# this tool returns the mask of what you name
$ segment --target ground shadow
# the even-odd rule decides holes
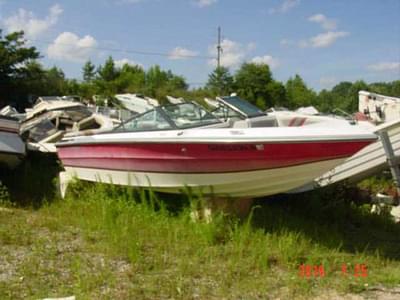
[[[53,201],[58,190],[57,187],[58,173],[60,172],[61,168],[55,154],[42,153],[38,152],[28,152],[28,153],[23,162],[16,168],[12,170],[1,168],[0,171],[0,182],[7,188],[11,202],[12,202],[19,206],[28,206],[38,208],[45,202]]]
[[[354,197],[354,189],[339,185],[301,194],[283,194],[256,200],[252,223],[255,228],[260,228],[268,232],[280,232],[284,229],[303,233],[313,241],[325,246],[336,249],[340,245],[343,250],[352,253],[364,252],[374,254],[378,252],[380,256],[400,261],[400,224],[396,224],[388,214],[375,215],[370,213],[370,205],[359,203]]]

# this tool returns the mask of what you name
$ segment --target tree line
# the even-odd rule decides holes
[[[11,103],[19,110],[31,106],[36,97],[40,96],[61,95],[77,95],[87,99],[92,99],[93,94],[109,98],[118,93],[140,93],[164,101],[167,95],[200,101],[205,97],[214,97],[218,95],[227,95],[234,92],[243,98],[263,109],[280,106],[292,109],[302,106],[312,105],[323,112],[328,112],[334,109],[339,108],[348,112],[356,112],[358,105],[358,90],[366,90],[391,96],[400,97],[400,80],[389,82],[381,82],[368,84],[362,80],[354,82],[341,82],[329,90],[324,89],[317,93],[306,85],[300,75],[296,74],[285,83],[275,80],[268,64],[244,63],[232,74],[228,68],[222,67],[215,68],[209,76],[207,82],[204,87],[191,89],[183,76],[177,75],[169,70],[162,70],[158,64],[145,70],[142,66],[125,64],[121,67],[117,67],[112,57],[108,57],[104,64],[96,66],[90,60],[85,63],[82,70],[82,81],[66,78],[64,72],[56,66],[46,69],[38,61],[41,57],[37,49],[33,46],[27,45],[23,32],[16,32],[3,36],[0,28],[0,107]]]

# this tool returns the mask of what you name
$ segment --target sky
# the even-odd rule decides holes
[[[56,66],[61,68],[68,78],[82,79],[82,66],[89,59],[97,66],[104,63],[108,56],[112,56],[118,67],[125,63],[141,65],[146,69],[156,64],[186,78],[191,87],[203,86],[216,65],[217,27],[221,26],[222,65],[228,67],[233,74],[243,62],[266,63],[270,66],[274,79],[284,82],[298,73],[313,90],[329,89],[339,82],[362,80],[369,82],[400,80],[400,0],[202,0],[75,0],[61,1],[39,0],[0,0],[0,27],[3,31],[3,35],[18,30],[24,30],[29,44],[37,47],[41,54],[41,63],[46,67]]]

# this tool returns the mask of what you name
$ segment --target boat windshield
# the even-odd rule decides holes
[[[254,117],[264,115],[266,114],[260,109],[247,101],[244,100],[236,96],[231,96],[229,97],[221,97],[222,100],[231,106],[235,107],[236,109],[241,111],[243,113],[249,117]]]
[[[182,129],[186,128],[199,127],[214,124],[220,122],[216,117],[198,105],[196,105],[193,103],[180,103],[182,104],[164,106],[161,108],[163,111],[174,124],[177,128]]]
[[[246,118],[244,117],[236,111],[225,105],[220,105],[220,106],[213,110],[212,113],[217,117],[223,120],[234,119],[234,120],[238,119],[238,120]]]
[[[200,127],[218,123],[221,121],[198,105],[191,103],[179,103],[179,104],[160,106],[134,117],[123,123],[114,130],[119,131],[140,131],[163,130],[182,129]]]

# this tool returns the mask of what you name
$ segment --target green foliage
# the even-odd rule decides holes
[[[315,92],[308,88],[302,78],[297,74],[296,74],[294,78],[289,79],[286,84],[286,92],[288,103],[290,108],[294,108],[304,106],[310,106],[315,102],[316,96]]]
[[[89,82],[93,80],[95,77],[96,73],[95,68],[96,68],[94,64],[89,60],[88,60],[83,67],[82,72],[83,70],[83,78],[85,82]]]
[[[100,79],[106,82],[110,82],[117,78],[118,74],[118,72],[115,66],[113,58],[110,55],[103,66],[99,66],[97,73],[99,74],[99,79]]]
[[[137,65],[133,66],[126,64],[124,64],[120,70],[119,76],[115,81],[118,90],[122,92],[133,93],[144,93],[146,74],[142,67]]]
[[[289,105],[286,94],[286,90],[284,85],[281,82],[273,80],[267,84],[267,91],[269,95],[270,99],[269,107],[275,106],[280,107],[288,107]]]
[[[215,94],[220,95],[227,95],[233,92],[233,77],[230,73],[228,68],[224,67],[220,66],[222,67],[217,67],[213,72],[209,74],[208,80],[206,84],[205,88],[208,89]]]
[[[28,81],[32,79],[32,75],[36,75],[38,74],[31,69],[29,69],[29,62],[38,58],[39,58],[39,53],[35,47],[25,47],[24,32],[14,32],[3,37],[1,29],[0,30],[0,81],[2,85],[0,91],[0,105],[9,101],[15,101],[21,106],[23,106],[27,95],[25,86]]]
[[[239,70],[235,73],[235,84],[236,90],[239,96],[247,100],[252,103],[264,107],[274,106],[271,100],[268,85],[273,81],[271,72],[268,65],[264,64],[244,63]]]
[[[3,206],[10,206],[10,195],[8,190],[6,186],[4,185],[3,184],[1,180],[0,182],[0,207]]]
[[[26,63],[31,60],[39,58],[39,54],[34,47],[25,48],[24,32],[15,32],[5,36],[5,37],[2,36],[2,32],[0,29],[0,77],[1,81],[8,81],[22,77],[26,76]]]
[[[348,112],[354,112],[358,110],[358,92],[361,90],[370,90],[369,86],[363,81],[357,81],[353,83],[349,82],[342,82],[333,87],[331,91],[324,90],[320,92],[315,103],[315,104],[321,111],[326,112],[332,111],[334,108],[338,108]]]

